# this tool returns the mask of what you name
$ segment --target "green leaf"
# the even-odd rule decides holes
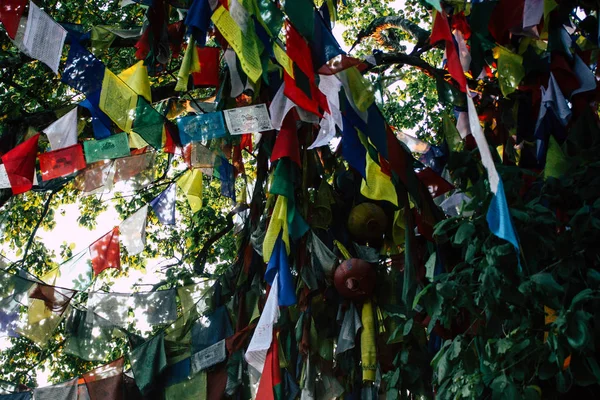
[[[537,273],[530,277],[531,281],[535,282],[537,285],[541,287],[551,295],[558,295],[563,293],[563,287],[556,282],[553,277],[550,273]]]
[[[496,378],[495,378],[491,385],[492,393],[492,399],[495,400],[516,399],[520,398],[517,388],[512,379],[506,375],[502,375]]]
[[[596,298],[592,289],[587,288],[583,290],[573,297],[571,304],[569,308],[570,310],[574,310],[579,304],[592,299]]]
[[[426,269],[426,276],[429,280],[433,280],[434,278],[434,274],[436,262],[436,252],[433,252],[430,256],[428,260],[425,265]]]
[[[407,336],[409,335],[413,325],[413,319],[409,319],[404,326],[403,332],[403,336]]]
[[[574,349],[583,350],[588,344],[590,340],[589,332],[588,327],[588,323],[591,317],[590,314],[580,310],[574,313],[574,314],[569,320],[566,332],[567,338],[569,343]]]
[[[454,237],[454,244],[461,245],[466,242],[472,237],[476,230],[474,225],[470,222],[467,222],[460,225]]]

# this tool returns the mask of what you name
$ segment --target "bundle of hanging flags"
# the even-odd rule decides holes
[[[494,164],[501,158],[482,130],[489,116],[477,114],[474,100],[480,95],[467,86],[471,79],[498,74],[499,92],[506,99],[516,92],[528,92],[532,104],[520,104],[518,118],[531,119],[520,110],[540,110],[530,129],[517,128],[516,138],[535,144],[521,153],[520,165],[544,169],[544,176],[560,176],[569,166],[561,147],[574,115],[587,115],[577,100],[596,90],[596,79],[582,53],[553,52],[546,79],[531,86],[521,85],[537,56],[514,47],[510,37],[519,33],[533,42],[548,33],[553,49],[571,49],[577,45],[550,16],[555,5],[509,0],[473,3],[468,17],[462,12],[451,13],[433,0],[431,45],[444,44],[446,76],[436,76],[440,100],[452,95],[467,101],[454,103],[456,122],[443,118],[443,145],[435,146],[388,126],[375,101],[375,92],[363,74],[368,64],[345,54],[332,35],[331,20],[335,18],[337,0],[320,1],[318,9],[311,0],[277,2],[244,0],[132,1],[147,7],[144,31],[131,33],[112,27],[95,27],[90,34],[92,49],[85,48],[85,37],[72,34],[32,2],[7,0],[0,13],[0,20],[13,42],[23,53],[43,63],[86,99],[40,132],[22,138],[0,158],[0,188],[10,188],[15,196],[36,187],[39,167],[41,181],[76,177],[77,186],[85,195],[111,191],[115,183],[126,181],[142,187],[156,179],[153,159],[162,152],[181,154],[189,167],[149,203],[161,224],[176,225],[175,202],[179,186],[194,213],[202,207],[203,173],[221,179],[221,194],[236,201],[236,177],[243,174],[242,149],[257,155],[257,188],[250,203],[249,229],[242,231],[237,261],[215,284],[130,294],[89,291],[85,306],[77,303],[78,297],[104,269],[120,269],[120,245],[131,255],[144,251],[148,204],[57,269],[35,279],[3,273],[1,327],[9,335],[21,334],[43,347],[62,322],[66,325],[64,351],[89,361],[108,362],[117,340],[128,338],[130,371],[125,371],[123,357],[60,384],[0,397],[8,399],[71,399],[86,394],[91,399],[143,398],[160,392],[166,398],[220,398],[237,394],[259,398],[333,398],[345,395],[372,396],[386,371],[379,342],[386,334],[385,305],[411,304],[418,285],[444,270],[441,260],[426,272],[417,264],[419,244],[426,240],[436,246],[432,227],[445,215],[457,215],[468,198],[443,177],[447,154],[465,145],[478,148],[492,197],[486,216],[490,231],[513,246],[520,269],[519,240],[512,223],[502,180]],[[375,295],[359,300],[330,295],[335,267],[344,259],[357,257],[377,264],[381,247],[403,255],[404,283],[388,300]],[[163,73],[171,58],[177,58],[187,37],[175,88],[183,97],[193,88],[215,87],[218,109],[207,113],[192,99],[188,116],[174,116],[153,102],[149,76]],[[355,243],[345,229],[349,206],[359,202],[378,203],[390,219],[383,243]],[[135,55],[139,62],[115,75],[97,56],[120,34],[138,38]],[[94,138],[79,137],[80,106],[90,115]],[[165,12],[167,3],[188,11],[184,19],[173,23]],[[159,332],[144,338],[131,332],[160,327]],[[328,147],[335,137],[342,137],[335,154]],[[66,62],[60,64],[65,43],[69,46]],[[329,161],[339,154],[347,165]],[[18,313],[26,305],[25,321]]]

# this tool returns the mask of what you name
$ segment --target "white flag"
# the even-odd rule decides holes
[[[247,350],[245,354],[245,358],[248,363],[262,374],[268,350],[270,348],[273,336],[273,327],[280,316],[278,300],[278,274],[276,274],[266,303]]]
[[[56,150],[77,144],[77,106],[75,108],[53,123],[45,129],[43,131],[47,136],[51,146],[52,150]]]
[[[32,57],[43,62],[47,65],[56,73],[57,73],[67,32],[66,30],[32,2],[30,1],[28,18],[23,41],[24,46],[28,53]]]
[[[147,222],[148,205],[145,205],[121,223],[119,227],[120,235],[120,239],[123,245],[127,250],[130,255],[136,255],[143,251],[145,244],[146,220]]]

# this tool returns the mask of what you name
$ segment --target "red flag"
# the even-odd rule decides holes
[[[450,29],[448,22],[447,17],[439,12],[435,12],[435,19],[429,43],[434,44],[439,41],[443,40],[445,43],[448,70],[451,76],[458,84],[459,88],[462,92],[466,92],[466,87],[467,83],[458,54]]]
[[[430,168],[425,168],[425,169],[417,173],[419,179],[429,190],[433,198],[437,197],[455,188],[454,186],[447,181]]]
[[[274,332],[274,336],[269,349],[267,353],[263,371],[261,375],[256,398],[263,400],[275,400],[280,397],[275,395],[275,391],[281,391],[281,375],[278,352],[278,342],[276,332]]]
[[[6,153],[1,157],[2,161],[5,166],[9,181],[14,195],[26,192],[32,188],[35,171],[35,164],[38,145],[38,140],[40,135],[39,133],[25,141]]]
[[[197,51],[200,64],[200,72],[192,73],[194,85],[196,87],[217,87],[219,84],[219,60],[220,50],[216,47],[197,47]]]
[[[95,242],[90,246],[90,250],[92,261],[92,267],[95,275],[100,274],[104,269],[111,268],[120,269],[120,257],[119,234],[119,230],[118,226],[113,228],[111,231]]]
[[[44,181],[68,175],[80,170],[86,168],[86,164],[81,144],[76,144],[71,146],[53,151],[47,152],[39,155],[40,167],[41,174]]]
[[[27,0],[2,0],[0,3],[0,20],[4,26],[8,34],[11,39],[15,39],[21,17],[24,11]]]
[[[294,63],[294,77],[292,77],[284,70],[284,81],[285,85],[284,94],[297,105],[306,110],[322,117],[322,113],[319,110],[319,105],[324,111],[329,112],[329,110],[326,98],[318,88],[316,84],[315,76],[310,48],[304,39],[291,24],[286,23],[286,51],[288,56]]]
[[[297,116],[296,111],[292,109],[286,116],[283,121],[281,129],[278,134],[275,143],[271,157],[271,163],[283,157],[288,157],[301,167],[299,144],[296,129],[296,124]]]

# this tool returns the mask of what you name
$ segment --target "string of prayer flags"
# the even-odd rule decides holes
[[[30,0],[28,18],[23,40],[24,47],[29,55],[34,58],[41,61],[52,69],[53,73],[58,73],[58,69],[67,32],[61,25],[57,23],[34,3]]]
[[[69,112],[47,127],[42,131],[46,134],[52,150],[56,150],[77,144],[77,106]]]
[[[434,12],[435,16],[434,24],[430,38],[430,43],[434,44],[440,41],[445,41],[445,47],[448,70],[451,76],[458,84],[459,89],[464,92],[467,83],[454,42],[454,40],[449,27],[447,16],[445,16],[443,12]]]
[[[100,94],[99,107],[122,131],[127,132],[131,131],[137,103],[138,96],[134,91],[110,70],[106,69],[102,83],[102,88]]]
[[[95,275],[99,275],[103,270],[110,268],[120,269],[120,257],[119,234],[119,227],[114,227],[113,229],[95,242],[90,246],[90,250],[92,261],[92,267]]]
[[[152,102],[150,84],[147,71],[143,61],[140,61],[116,75],[120,79],[130,88],[136,93],[151,103]]]
[[[249,24],[247,32],[243,32],[232,17],[228,10],[223,6],[219,6],[213,13],[211,18],[214,24],[238,56],[242,69],[249,78],[251,82],[256,82],[260,79],[263,70],[260,58],[260,53],[256,35],[253,24]]]
[[[268,284],[273,285],[273,281],[277,275],[279,281],[278,285],[279,289],[278,294],[278,302],[279,306],[290,306],[296,304],[295,286],[288,261],[285,244],[280,235],[277,239],[266,269],[265,276],[265,280]]]
[[[279,279],[276,275],[273,279],[273,284],[270,289],[267,299],[259,320],[244,356],[250,366],[262,374],[264,369],[268,351],[273,340],[273,329],[279,318],[280,314],[278,302],[279,293],[278,284]]]
[[[15,39],[21,18],[26,6],[27,0],[3,0],[0,4],[0,21],[2,23],[10,38],[14,40]]]
[[[33,186],[35,171],[35,164],[38,146],[38,142],[40,134],[38,133],[15,147],[1,156],[2,161],[11,186],[13,195],[19,194],[29,191]]]
[[[493,159],[486,139],[481,128],[472,98],[467,94],[468,115],[471,132],[476,141],[481,156],[482,164],[487,170],[490,189],[493,195],[492,200],[489,206],[486,219],[491,232],[498,237],[507,241],[515,247],[520,269],[519,245],[512,222],[504,191],[502,181],[495,167]]]
[[[42,176],[42,180],[45,181],[69,175],[84,169],[86,165],[82,147],[79,143],[71,146],[48,152],[39,155],[40,167],[40,171]]]
[[[194,116],[188,116],[181,118],[177,121],[177,126],[179,130],[182,145],[185,145],[193,141],[198,141],[223,137],[227,135],[222,112],[213,112],[211,113],[201,114]]]
[[[225,110],[223,112],[226,124],[230,134],[234,135],[238,135],[263,132],[273,129],[265,103],[251,106],[241,107]]]
[[[130,155],[130,151],[128,137],[125,131],[117,134],[109,136],[108,138],[99,140],[88,140],[83,142],[86,163],[91,164],[98,161],[109,159],[113,159],[128,156]]]
[[[177,180],[177,186],[179,186],[186,196],[193,213],[195,213],[202,208],[202,172],[197,169],[189,170],[184,174]]]
[[[129,255],[136,255],[140,253],[144,250],[146,239],[146,225],[147,221],[148,205],[145,205],[127,218],[119,225],[120,237],[121,242],[125,247]]]
[[[176,191],[176,184],[172,184],[149,203],[153,209],[157,217],[162,224],[167,225],[175,225],[175,213]]]

